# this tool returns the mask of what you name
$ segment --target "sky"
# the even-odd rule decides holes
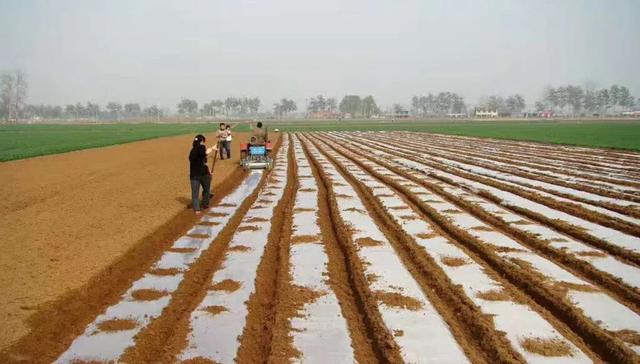
[[[175,108],[181,98],[188,97],[201,103],[230,96],[259,96],[266,110],[282,97],[294,99],[302,109],[307,98],[322,94],[340,99],[345,94],[373,95],[380,105],[409,104],[411,96],[448,91],[460,93],[471,106],[484,96],[522,94],[530,107],[541,97],[544,87],[571,84],[607,87],[614,83],[627,86],[635,97],[640,97],[640,0],[386,0],[234,0],[220,1],[174,0],[54,0],[0,0],[0,71],[23,69],[29,81],[28,103],[63,104],[92,101],[104,105],[110,101]]]

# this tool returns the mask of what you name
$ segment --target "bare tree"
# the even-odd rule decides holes
[[[24,106],[27,92],[27,83],[25,74],[21,70],[17,70],[11,73],[3,73],[0,77],[0,110],[7,122],[12,120],[17,121]]]
[[[118,120],[120,120],[120,115],[122,110],[122,106],[120,103],[114,102],[109,102],[106,107],[109,112],[111,113],[112,117],[114,117]]]
[[[0,96],[2,104],[1,105],[3,115],[6,122],[10,121],[13,115],[13,99],[15,91],[15,79],[13,74],[7,73],[3,73],[0,77],[1,87],[2,87]]]
[[[16,115],[16,119],[18,118],[19,114],[24,106],[27,93],[27,87],[28,87],[25,74],[22,71],[18,70],[14,72],[15,76],[15,94],[16,92],[14,103],[15,101],[14,108]]]

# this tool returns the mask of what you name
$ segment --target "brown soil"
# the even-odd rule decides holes
[[[185,176],[189,169],[186,159],[193,136],[184,135],[0,163],[0,215],[1,247],[0,265],[0,321],[5,329],[0,332],[0,351],[29,333],[38,331],[44,318],[48,327],[62,323],[60,311],[54,306],[67,292],[74,305],[64,304],[64,311],[84,320],[96,309],[91,300],[118,297],[133,278],[157,258],[157,254],[196,222],[196,217],[184,208],[190,203],[190,187]],[[239,172],[237,143],[233,143],[231,159],[217,161],[212,186],[217,198],[224,193],[224,181],[235,172]],[[19,308],[26,305],[39,308],[36,316],[33,311]],[[107,296],[102,279],[111,281]],[[67,340],[60,334],[50,339],[59,342]],[[73,327],[70,317],[65,316],[65,327]],[[47,347],[41,340],[36,340],[39,349]],[[99,281],[98,286],[89,289],[88,285]],[[79,300],[79,295],[84,295],[88,301]],[[239,139],[247,134],[237,133]]]
[[[366,279],[367,281],[370,285],[374,283],[378,280],[379,280],[380,276],[373,273],[367,273],[366,275]]]
[[[209,249],[205,250],[197,261],[185,273],[183,281],[173,293],[169,306],[163,310],[163,314],[154,320],[135,337],[136,345],[127,349],[121,359],[122,361],[135,363],[140,362],[175,362],[177,353],[187,345],[187,336],[190,329],[190,314],[207,294],[213,274],[220,268],[230,243],[243,218],[256,200],[260,191],[263,187],[269,174],[264,174],[253,193],[242,202],[234,214],[212,243]],[[280,143],[276,143],[276,148],[279,148]]]
[[[564,295],[570,290],[585,292],[596,292],[600,291],[596,287],[588,285],[582,284],[578,284],[566,282],[559,282],[554,284],[553,284],[551,289],[555,290],[559,292]]]
[[[243,245],[235,245],[231,247],[230,246],[229,251],[234,251],[243,252],[251,250],[251,248],[247,246]]]
[[[301,192],[312,192],[317,191],[316,189],[312,188],[305,188],[298,190]]]
[[[479,226],[471,227],[471,230],[482,231],[495,231],[494,229],[488,226],[484,225],[483,226]]]
[[[373,279],[364,275],[364,267],[359,259],[354,245],[351,240],[352,233],[341,218],[334,194],[332,182],[324,172],[318,161],[308,149],[305,140],[304,150],[311,163],[313,173],[318,183],[319,219],[329,260],[328,268],[330,277],[329,282],[341,303],[342,313],[347,320],[357,362],[367,363],[373,362],[400,362],[399,349],[385,328],[379,312],[375,306],[375,299],[369,289],[367,279]]]
[[[599,251],[581,251],[579,252],[573,253],[579,256],[594,257],[607,257],[607,254],[604,253]]]
[[[157,268],[150,271],[148,272],[151,274],[161,276],[166,276],[175,275],[181,272],[179,269],[175,268]]]
[[[419,246],[387,215],[383,206],[375,199],[373,191],[361,185],[362,189],[368,192],[357,192],[367,202],[366,206],[371,207],[369,213],[379,217],[379,223],[381,227],[390,227],[385,233],[409,270],[414,277],[421,285],[423,290],[447,323],[464,351],[473,362],[522,362],[515,359],[520,356],[510,349],[508,343],[500,334],[496,335],[492,329],[493,325],[488,318],[480,313],[464,294],[461,288],[454,285],[444,274],[431,257],[423,253],[424,249]],[[479,345],[487,350],[485,353],[475,345]],[[358,179],[352,179],[353,183],[358,184]],[[357,259],[352,265],[358,265]]]
[[[129,330],[136,328],[138,324],[135,320],[123,319],[111,319],[113,320],[104,321],[98,324],[97,327],[99,331],[108,332],[120,331]]]
[[[608,337],[601,334],[595,324],[582,317],[580,311],[573,308],[571,304],[564,299],[542,288],[541,277],[525,268],[514,269],[493,254],[489,248],[465,231],[454,227],[450,222],[431,207],[409,193],[408,197],[431,219],[459,241],[465,249],[477,254],[483,261],[497,271],[498,275],[493,277],[507,278],[509,283],[523,290],[528,296],[518,293],[523,299],[527,298],[529,305],[533,304],[539,312],[575,344],[594,359],[594,351],[608,360],[627,362],[631,353],[627,347],[620,345]],[[357,154],[387,168],[398,174],[406,177],[453,202],[472,212],[485,220],[494,221],[491,216],[477,209],[475,205],[462,203],[454,196],[443,190],[440,185],[444,183],[452,185],[457,185],[449,179],[429,173],[429,176],[436,176],[442,182],[434,183],[426,181],[422,175],[413,171],[408,171],[358,151]],[[551,309],[556,317],[550,317],[546,310],[541,310],[540,306]],[[396,153],[402,157],[415,160],[411,155]],[[600,279],[603,275],[593,274],[592,277]],[[396,181],[385,181],[390,185],[394,186]],[[588,349],[583,340],[586,336]],[[356,164],[360,163],[357,158],[353,160]],[[397,154],[387,149],[381,148],[393,154]],[[508,230],[507,226],[501,225],[501,227]],[[473,191],[482,194],[483,191]],[[610,279],[606,284],[612,284]],[[577,337],[576,332],[581,336]]]
[[[480,292],[475,295],[479,298],[490,301],[510,301],[512,300],[510,296],[504,289],[500,290],[494,290],[496,289],[488,291],[482,292]]]
[[[205,239],[211,237],[207,234],[187,234],[187,236],[192,238],[199,239]]]
[[[285,186],[281,198],[274,207],[270,230],[261,260],[257,268],[255,283],[255,289],[246,303],[248,311],[244,328],[242,333],[238,339],[240,343],[235,360],[240,363],[259,363],[269,356],[271,348],[280,344],[274,336],[274,332],[276,325],[276,311],[279,301],[282,297],[278,290],[288,278],[283,269],[284,264],[283,259],[288,260],[287,246],[291,232],[292,210],[298,185],[297,172],[292,142],[290,140],[286,156],[288,163]],[[272,175],[268,181],[272,183],[276,180]],[[285,296],[285,300],[289,298]]]
[[[522,219],[519,220],[511,222],[511,224],[520,225],[528,225],[533,224],[530,221]]]
[[[353,197],[345,194],[335,194],[335,197],[340,198],[350,199]]]
[[[487,244],[485,245],[493,251],[499,253],[519,252],[525,252],[525,250],[510,247],[493,245],[494,244]]]
[[[406,309],[415,311],[421,309],[423,306],[421,302],[414,298],[403,295],[399,293],[395,292],[376,291],[374,294],[377,300],[390,307]]]
[[[210,314],[212,315],[216,315],[222,312],[228,311],[229,310],[225,307],[223,306],[214,305],[204,308],[204,311],[206,311]]]
[[[198,225],[209,226],[216,226],[220,225],[220,222],[208,221],[200,221],[196,224]]]
[[[625,342],[636,346],[640,345],[640,334],[636,331],[630,330],[626,329],[628,330],[611,331],[609,332],[618,338]]]
[[[236,230],[240,232],[245,231],[257,231],[261,229],[261,227],[259,226],[253,225],[250,225],[246,226],[241,226]]]
[[[180,364],[220,364],[216,362],[206,358],[200,357],[196,357],[186,360],[180,362]]]
[[[170,252],[181,253],[191,253],[196,251],[198,249],[194,248],[171,248],[166,250]]]
[[[167,295],[169,293],[162,291],[160,291],[152,289],[142,289],[132,292],[132,296],[135,300],[142,301],[147,301],[156,300]]]
[[[394,197],[394,195],[392,194],[376,194],[375,197],[380,198],[387,198]]]
[[[547,241],[552,242],[567,242],[568,240],[563,238],[557,237],[555,238],[547,239]]]
[[[468,261],[462,258],[454,257],[442,257],[441,259],[442,263],[448,266],[455,267],[462,266],[469,263]]]
[[[259,217],[254,217],[247,219],[242,222],[247,223],[252,223],[261,222],[265,222],[269,221],[268,219]]]
[[[438,234],[434,232],[430,233],[420,233],[416,234],[417,237],[423,239],[430,239],[434,237],[438,236]]]
[[[551,357],[571,356],[573,352],[571,348],[564,340],[556,339],[527,338],[526,338],[520,342],[524,349],[530,352],[544,356]]]
[[[213,217],[224,217],[228,215],[227,213],[219,212],[207,212],[206,215]]]
[[[317,235],[296,235],[292,237],[291,242],[292,244],[309,243],[317,242],[321,241],[321,236]]]
[[[229,203],[220,203],[222,204],[218,204],[217,206],[222,207],[233,207],[237,206],[237,204]]]
[[[309,208],[296,208],[292,211],[295,213],[306,212],[315,211],[315,209]]]
[[[218,291],[233,292],[240,288],[241,287],[241,283],[234,280],[228,279],[226,279],[222,281],[214,284],[209,288],[212,290]]]
[[[384,244],[380,241],[369,237],[364,237],[366,238],[359,238],[354,241],[360,246],[367,247],[380,246]]]

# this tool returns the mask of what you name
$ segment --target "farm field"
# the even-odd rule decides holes
[[[0,233],[0,321],[4,330],[0,330],[0,352],[44,323],[53,324],[61,308],[79,317],[90,313],[94,300],[105,301],[114,293],[116,298],[121,294],[119,290],[137,270],[197,221],[192,211],[186,207],[190,202],[187,159],[193,135],[159,138],[103,148],[98,148],[0,163]],[[217,160],[212,185],[218,195],[235,187],[244,174],[239,167],[238,143],[232,144],[232,159]],[[64,314],[63,325],[68,326],[76,319]],[[236,133],[238,140],[249,138],[246,134]]]
[[[560,144],[621,149],[640,151],[640,122],[636,120],[617,120],[541,121],[510,120],[500,121],[457,121],[453,120],[431,121],[404,121],[344,120],[339,122],[335,120],[322,120],[310,121],[300,120],[293,122],[284,121],[270,123],[270,129],[277,128],[283,131],[296,131],[300,132],[319,131],[406,131],[425,132],[443,134],[529,141]],[[246,124],[238,125],[237,130],[250,131]]]
[[[131,142],[174,135],[202,133],[215,131],[218,127],[218,123],[194,124],[179,123],[175,124],[164,124],[146,123],[134,124],[128,123],[126,124],[103,124],[81,125],[76,124],[66,125],[61,124],[5,125],[0,125],[0,162],[37,156],[46,155]]]
[[[640,153],[405,131],[324,132],[283,133],[270,171],[248,171],[183,235],[167,244],[154,261],[142,266],[114,299],[92,302],[92,314],[55,328],[46,326],[0,353],[0,362],[134,362],[237,363],[273,362],[390,363],[581,363],[594,362],[637,363],[640,359]],[[69,312],[58,312],[62,321]]]

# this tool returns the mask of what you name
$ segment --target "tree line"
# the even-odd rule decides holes
[[[240,116],[254,115],[258,113],[261,105],[261,100],[257,97],[228,97],[223,100],[213,100],[207,103],[204,103],[200,109],[198,107],[198,102],[192,99],[183,98],[177,106],[178,113],[181,115],[190,116],[211,116],[215,117],[219,114],[223,114],[227,116],[235,115]]]
[[[444,115],[454,113],[465,113],[467,108],[463,97],[453,92],[444,91],[435,95],[431,93],[425,96],[413,96],[411,100],[411,113],[417,116]]]
[[[541,111],[545,109],[550,109],[559,111],[565,114],[578,115],[586,112],[592,114],[607,114],[611,112],[615,113],[623,109],[628,109],[634,107],[636,101],[627,87],[614,84],[608,88],[596,89],[592,88],[586,89],[580,86],[573,85],[561,86],[556,88],[550,87],[546,88],[542,99],[535,104],[536,111]],[[640,107],[640,98],[637,103]]]
[[[112,101],[103,106],[92,102],[69,104],[63,106],[26,104],[27,82],[25,74],[19,71],[0,73],[0,118],[5,120],[32,119],[77,119],[116,120],[145,117],[159,119],[169,115],[169,110],[161,108],[156,104],[143,108],[137,103],[121,103]],[[607,88],[598,89],[573,85],[546,88],[543,93],[543,97],[532,106],[538,112],[549,110],[566,115],[602,115],[614,113],[640,106],[640,98],[636,101],[627,87],[615,84]],[[201,105],[195,100],[183,97],[177,105],[178,115],[189,117],[205,116],[214,118],[220,115],[240,117],[258,116],[262,103],[259,97],[229,97],[222,99],[215,99]],[[319,95],[307,99],[306,109],[307,115],[345,116],[369,118],[383,113],[372,95],[362,96],[348,93],[338,103],[336,98]],[[444,116],[454,114],[466,115],[473,113],[462,96],[454,92],[443,91],[420,96],[413,96],[410,101],[411,114],[418,117]],[[522,113],[527,107],[525,99],[521,94],[514,94],[506,97],[495,95],[481,98],[476,107],[497,112],[501,115],[512,115]],[[284,117],[299,110],[296,103],[293,99],[283,98],[272,105],[272,114],[276,117]],[[395,115],[408,112],[401,104],[394,104],[390,111]]]

